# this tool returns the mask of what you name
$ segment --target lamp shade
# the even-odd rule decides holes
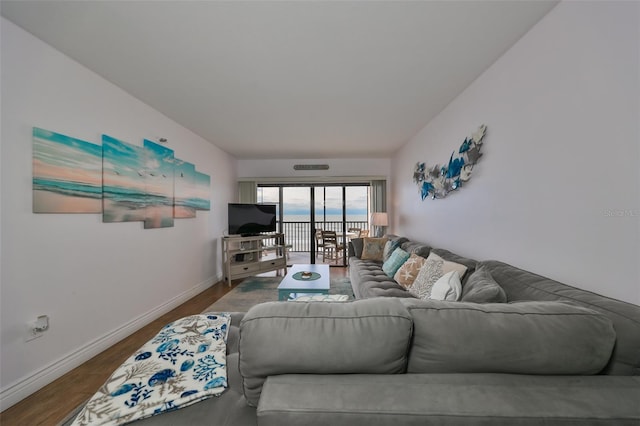
[[[371,213],[371,224],[375,226],[388,226],[388,216],[386,212],[379,212],[375,213]]]

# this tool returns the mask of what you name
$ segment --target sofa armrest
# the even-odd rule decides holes
[[[272,302],[256,305],[247,312],[240,325],[239,367],[243,380],[244,395],[251,406],[257,405],[264,382],[268,376],[286,374],[346,374],[355,373],[392,374],[405,372],[412,331],[412,319],[406,308],[399,301],[386,299],[371,299],[352,302],[326,302],[322,303],[304,302]]]

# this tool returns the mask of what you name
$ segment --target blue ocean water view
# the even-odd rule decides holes
[[[97,199],[102,199],[102,186],[98,186],[80,182],[66,181],[51,179],[33,177],[33,189],[47,191],[57,193],[64,195]]]
[[[134,204],[139,208],[147,206],[174,206],[174,198],[157,195],[144,192],[135,189],[118,186],[98,186],[80,182],[74,182],[40,178],[33,178],[33,189],[51,192],[69,196],[82,197],[96,199],[104,198],[123,205],[130,205]],[[194,208],[200,210],[208,210],[210,206],[210,201],[202,198],[188,198],[186,199],[175,199],[175,205]]]
[[[316,222],[342,222],[342,214],[329,214],[323,215],[322,212],[316,212],[315,217]],[[285,212],[283,216],[285,222],[310,222],[310,214],[288,214]],[[366,214],[350,214],[348,210],[347,211],[346,218],[347,222],[358,221],[368,222],[368,218]]]
[[[290,214],[292,215],[283,214],[284,222],[282,225],[282,232],[284,233],[286,243],[292,246],[291,250],[305,252],[311,250],[311,244],[315,244],[314,232],[311,228],[310,215]],[[343,228],[342,215],[324,215],[316,213],[315,220],[315,228],[335,231],[339,233],[343,232]],[[357,214],[349,215],[347,212],[346,219],[346,228],[355,227],[363,229],[368,229],[368,219],[366,214]]]
[[[124,203],[122,204],[133,203],[139,204],[145,203],[148,195],[147,193],[136,189],[118,186],[114,186],[104,185],[103,188],[104,198],[111,200],[118,203]]]
[[[177,206],[194,208],[200,210],[208,210],[210,201],[205,199],[197,198],[191,198],[181,199],[159,195],[147,193],[135,189],[117,186],[108,186],[104,185],[104,198],[122,205],[130,205],[135,204],[137,208],[149,206]]]

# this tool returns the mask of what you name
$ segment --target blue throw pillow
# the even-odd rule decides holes
[[[385,245],[383,252],[383,261],[384,261],[388,260],[391,255],[395,250],[396,248],[400,247],[400,241],[398,240],[388,240]]]
[[[382,268],[385,273],[392,279],[397,271],[409,258],[410,254],[400,248],[396,248],[391,255],[383,264]]]

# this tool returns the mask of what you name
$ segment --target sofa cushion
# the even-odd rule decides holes
[[[470,274],[476,269],[477,261],[473,259],[467,258],[456,254],[448,250],[440,248],[433,248],[432,251],[443,259],[449,261],[464,265],[467,269],[467,273]]]
[[[453,271],[458,271],[460,277],[464,276],[467,269],[464,265],[449,261],[443,259],[432,251],[419,272],[412,286],[408,290],[416,297],[422,299],[426,299],[430,298],[433,287],[437,280],[447,273]]]
[[[502,288],[493,278],[489,270],[484,266],[479,266],[469,277],[463,288],[462,296],[461,300],[465,302],[482,303],[502,303],[507,302],[507,298],[506,294]]]
[[[460,302],[421,301],[409,299],[401,299],[410,312],[414,320],[413,342],[409,356],[408,372],[417,373],[504,373],[527,374],[595,374],[601,371],[608,361],[617,337],[612,324],[607,317],[589,309],[561,302],[525,302],[513,304],[479,304]]]
[[[613,355],[609,364],[603,373],[617,375],[640,375],[640,306],[617,300],[564,284],[546,277],[527,271],[499,261],[492,260],[479,263],[488,268],[492,276],[505,291],[509,301],[534,300],[563,301],[581,305],[599,312],[605,315],[613,321],[617,337]]]
[[[392,278],[400,267],[409,259],[410,255],[405,251],[400,248],[396,248],[395,250],[383,264],[382,267],[383,271],[391,278]]]
[[[389,240],[396,242],[400,245],[405,242],[408,241],[409,241],[409,239],[405,237],[401,237],[397,235],[393,234],[386,234],[383,236]]]
[[[620,426],[637,425],[640,418],[640,406],[637,402],[640,377],[576,376],[535,376],[492,374],[404,374],[400,375],[329,375],[323,376],[293,375],[273,376],[268,378],[257,411],[259,426],[301,425],[312,426],[380,426],[384,425],[403,426],[478,426],[601,425]]]
[[[413,241],[407,240],[400,245],[401,248],[407,252],[416,254],[425,258],[430,254],[431,248],[429,245]]]
[[[371,290],[381,286],[398,288],[404,291],[394,280],[386,275],[382,269],[380,262],[369,260],[364,260],[353,257],[349,259],[349,276],[351,281],[351,285],[356,299],[361,299],[375,297],[371,294]]]
[[[384,238],[379,238],[365,237],[363,240],[363,249],[361,259],[366,260],[373,260],[383,262],[383,255],[384,247],[386,243],[387,239],[383,237]]]
[[[420,270],[426,261],[426,259],[414,253],[412,253],[409,258],[398,270],[393,277],[396,282],[405,288],[409,288],[414,282]]]
[[[404,373],[412,329],[412,319],[408,311],[398,300],[386,298],[361,300],[353,302],[300,303],[272,302],[256,305],[247,312],[240,325],[239,363],[245,397],[250,405],[256,406],[265,380],[268,376],[283,374],[357,374],[365,373],[380,374]]]
[[[398,285],[394,286],[388,285],[375,285],[368,288],[366,293],[368,297],[384,297],[405,298],[409,298],[416,299],[413,295],[405,289]]]

